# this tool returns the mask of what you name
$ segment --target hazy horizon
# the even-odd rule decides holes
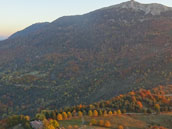
[[[129,0],[119,0],[118,2],[115,0],[105,0],[107,1],[99,0],[94,0],[94,2],[90,0],[85,1],[73,0],[69,2],[67,0],[61,1],[57,1],[53,0],[50,2],[47,0],[38,0],[36,1],[32,0],[28,1],[24,0],[16,0],[10,1],[12,0],[6,0],[4,1],[0,0],[0,9],[1,19],[2,19],[0,23],[0,40],[4,39],[11,35],[12,34],[25,28],[35,23],[42,22],[51,22],[55,20],[60,17],[70,15],[77,15],[84,14],[97,9],[117,4],[127,1]],[[143,3],[157,3],[164,4],[164,5],[172,7],[172,1],[166,0],[137,0],[138,2]]]

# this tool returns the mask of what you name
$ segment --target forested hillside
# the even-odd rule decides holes
[[[35,115],[33,114],[42,109],[52,109],[80,104],[88,104],[96,102],[100,100],[107,100],[117,95],[142,88],[149,89],[158,85],[172,84],[172,13],[171,8],[156,4],[150,5],[146,5],[135,2],[128,2],[97,10],[83,15],[62,17],[50,23],[36,24],[36,28],[33,26],[17,33],[5,41],[0,41],[0,113],[2,118],[8,115],[21,113]],[[147,8],[152,10],[145,12]],[[160,13],[154,13],[158,11]]]
[[[159,86],[150,90],[140,89],[137,91],[130,91],[129,93],[116,96],[109,100],[104,101],[100,101],[92,104],[86,105],[80,104],[75,106],[62,108],[56,108],[52,110],[47,110],[45,109],[40,111],[33,117],[21,115],[14,115],[0,121],[0,129],[19,129],[17,128],[26,129],[59,129],[57,128],[64,129],[93,129],[91,128],[98,129],[103,129],[107,128],[116,129],[128,129],[126,128],[135,129],[172,129],[172,118],[171,120],[172,114],[172,85],[168,85],[166,86]]]

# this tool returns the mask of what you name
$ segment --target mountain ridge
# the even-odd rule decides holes
[[[43,27],[44,27],[50,23],[48,22],[44,22],[42,23],[36,23],[28,27],[26,27],[26,28],[11,35],[9,38],[10,39],[18,37],[21,37],[31,34],[31,33],[40,29]]]
[[[52,24],[60,21],[60,20],[64,21],[64,19],[70,18],[70,21],[73,16],[73,18],[76,17],[81,17],[85,15],[90,15],[88,14],[103,10],[115,8],[113,9],[120,9],[118,8],[126,9],[124,8],[128,9],[132,9],[136,11],[144,11],[145,13],[145,15],[150,14],[156,16],[154,15],[159,15],[164,12],[168,11],[172,11],[172,7],[170,7],[160,4],[156,3],[144,4],[138,2],[134,0],[130,0],[130,1],[125,2],[115,5],[114,5],[107,7],[95,10],[96,11],[92,11],[86,14],[81,15],[77,15],[65,16],[59,18],[50,23],[48,22],[40,23],[36,23],[28,27],[27,27],[23,30],[17,32],[11,35],[9,38],[13,38],[17,36],[22,34],[22,32],[27,34],[29,31],[30,28],[32,31],[36,31],[37,29],[41,29],[37,26],[44,27],[46,27],[43,25],[47,25],[52,23]],[[32,30],[32,28],[33,28],[35,27],[37,28]]]

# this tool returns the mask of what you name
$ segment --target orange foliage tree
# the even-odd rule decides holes
[[[72,117],[72,113],[71,112],[67,112],[68,118],[71,119]]]
[[[106,120],[104,125],[105,127],[110,128],[111,126],[111,125],[110,121]]]
[[[160,105],[159,104],[155,104],[155,110],[158,112],[160,112]]]
[[[93,116],[96,117],[98,116],[98,114],[97,110],[94,110],[93,112]]]
[[[139,101],[137,101],[137,105],[138,105],[141,110],[143,107],[142,103]]]
[[[58,121],[63,120],[63,118],[62,114],[59,113],[57,116],[57,120],[60,120]]]
[[[63,112],[62,115],[63,115],[63,119],[65,120],[69,117],[68,116],[66,112]]]
[[[124,128],[121,124],[120,126],[119,124],[118,129],[124,129]]]

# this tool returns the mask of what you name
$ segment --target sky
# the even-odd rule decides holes
[[[42,22],[51,22],[56,19],[62,16],[71,15],[75,15],[87,13],[103,7],[105,7],[117,4],[127,1],[128,0],[0,0],[0,38],[5,38],[9,36],[17,31],[21,30],[35,23]],[[172,0],[137,0],[138,2],[145,3],[159,3],[172,7]]]

